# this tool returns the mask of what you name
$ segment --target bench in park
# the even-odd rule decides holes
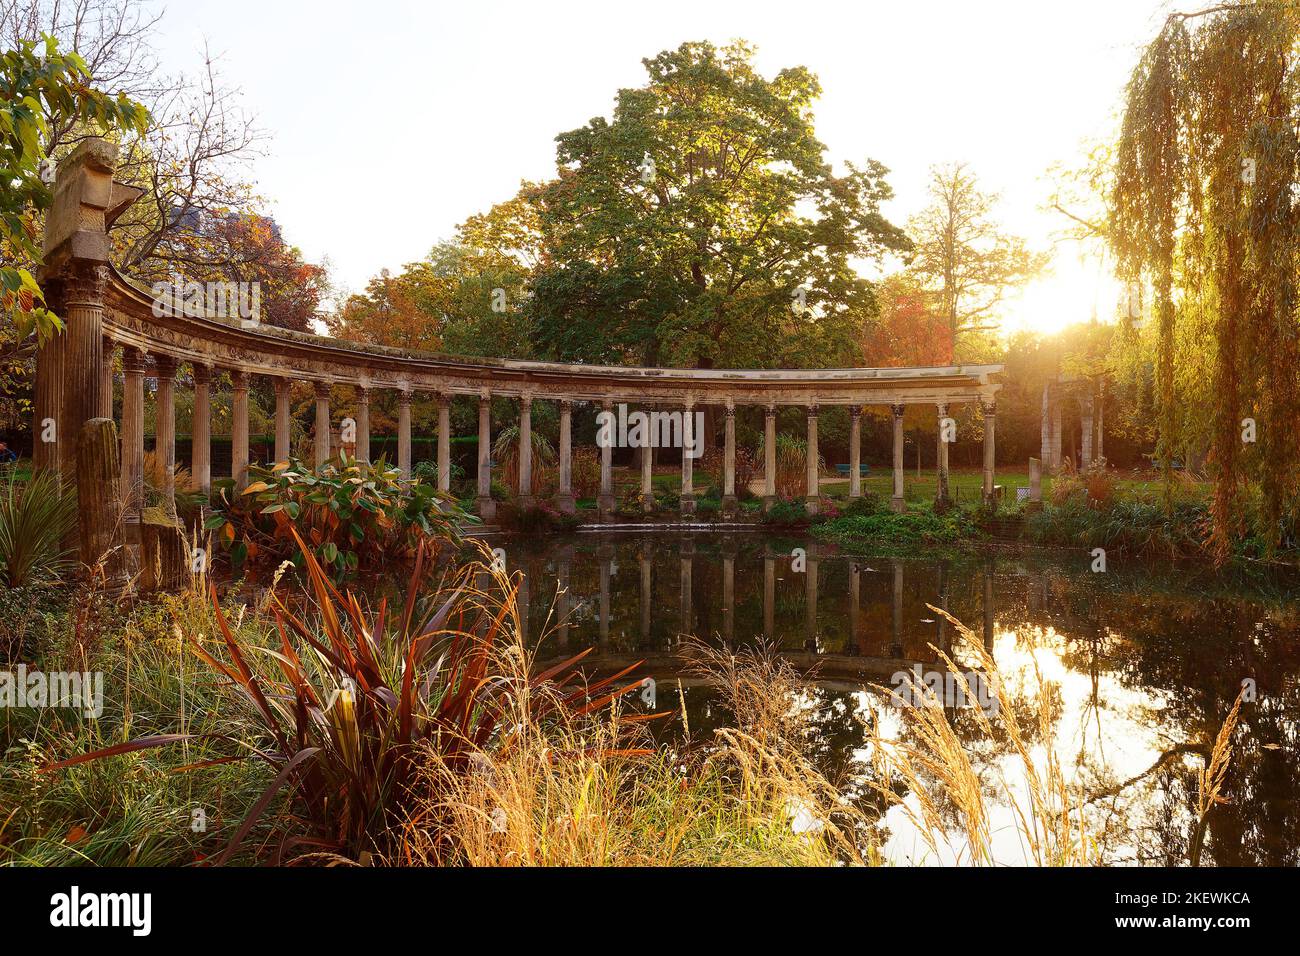
[[[850,464],[835,464],[836,471],[841,475],[847,478],[850,472]],[[865,464],[860,464],[859,471],[861,477],[866,477],[869,473],[869,465]]]

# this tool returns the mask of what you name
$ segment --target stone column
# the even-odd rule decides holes
[[[240,491],[248,485],[249,445],[249,378],[246,372],[237,370],[230,373],[232,388],[232,415],[231,438],[232,473],[236,491]]]
[[[1051,422],[1050,468],[1053,473],[1057,472],[1062,464],[1062,439],[1063,435],[1062,416],[1062,406],[1059,399],[1053,403]]]
[[[559,450],[558,459],[559,477],[556,504],[559,511],[565,514],[574,514],[576,510],[576,503],[572,487],[572,467],[571,422],[572,403],[568,400],[560,400],[559,405]]]
[[[437,400],[438,423],[437,466],[437,477],[438,489],[442,491],[449,491],[451,470],[450,455],[450,445],[451,431],[449,411],[449,396],[445,393],[439,393]]]
[[[59,431],[63,396],[64,341],[61,334],[54,336],[39,348],[36,357],[33,410],[33,469],[60,471]],[[47,297],[53,294],[53,289],[46,288]]]
[[[354,456],[358,462],[370,463],[370,393],[368,387],[358,385],[355,389],[356,417],[355,423],[356,433]]]
[[[984,419],[983,490],[983,501],[988,508],[996,507],[996,501],[994,496],[995,440],[996,407],[994,400],[980,401]]]
[[[1096,434],[1095,451],[1098,461],[1104,461],[1104,404],[1105,380],[1101,378],[1098,382],[1098,394],[1095,408],[1096,424]]]
[[[765,411],[764,454],[764,511],[769,510],[776,501],[776,409],[774,405],[767,405]]]
[[[819,455],[817,426],[818,406],[811,403],[807,408],[807,440],[806,463],[806,507],[809,514],[816,514],[819,506],[819,482],[818,459]]]
[[[194,386],[193,412],[191,426],[191,471],[195,487],[200,490],[205,500],[209,497],[211,486],[211,389],[212,367],[201,363],[193,363],[192,370]]]
[[[612,447],[613,441],[611,435],[611,440],[604,443],[600,449],[601,473],[598,507],[600,517],[605,520],[613,513],[616,504],[613,492],[612,477]],[[602,414],[607,422],[612,422],[613,410],[612,400],[605,400],[602,404]],[[611,426],[608,431],[613,432]]]
[[[682,514],[694,514],[696,504],[693,487],[693,466],[694,460],[691,455],[695,440],[694,435],[694,403],[689,397],[683,407],[682,428],[681,484],[680,509]]]
[[[492,462],[491,431],[491,394],[485,391],[479,396],[479,424],[477,474],[478,495],[476,501],[479,516],[485,521],[490,521],[495,515],[495,504],[491,496],[491,466]]]
[[[412,393],[406,389],[402,389],[398,395],[398,441],[397,462],[400,474],[403,479],[409,479],[411,475],[412,452],[411,447],[411,411]]]
[[[155,398],[155,457],[158,463],[163,485],[160,490],[163,510],[169,515],[175,515],[175,476],[176,460],[175,447],[176,427],[174,391],[177,362],[171,356],[157,355],[154,360],[157,388]]]
[[[50,386],[60,392],[57,403],[50,402],[41,418],[50,418],[55,424],[52,447],[42,450],[52,453],[51,464],[55,464],[70,488],[75,481],[77,464],[77,445],[83,423],[100,415],[106,401],[101,394],[103,387],[103,334],[102,329],[107,269],[103,264],[73,258],[49,289],[52,308],[61,309],[65,328],[42,347],[37,359],[53,365]],[[42,395],[38,389],[38,413],[42,411]],[[43,430],[39,428],[34,432],[39,441]],[[38,456],[35,464],[42,467],[44,460]]]
[[[724,514],[733,515],[737,509],[736,478],[735,406],[732,400],[728,399],[725,404],[724,445],[724,466],[722,508]]]
[[[291,381],[287,378],[275,378],[273,383],[276,401],[275,416],[275,444],[274,455],[276,463],[288,461],[291,453],[290,404],[290,393]]]
[[[329,461],[331,455],[330,440],[330,410],[329,406],[330,386],[329,382],[315,382],[314,386],[315,392],[315,433],[314,437],[315,455],[315,464],[317,469]]]
[[[114,353],[117,345],[113,340],[106,336],[102,340],[102,381],[99,393],[100,406],[97,416],[113,420],[114,402],[113,388],[114,376]]]
[[[652,439],[653,409],[647,409],[647,415],[651,424],[647,426],[644,442],[641,448],[641,491],[642,507],[645,512],[652,512],[654,508],[653,487],[653,446]]]
[[[532,491],[532,451],[531,418],[532,397],[524,394],[520,399],[518,455],[518,504],[523,507],[531,506],[534,502]]]
[[[1081,423],[1081,459],[1080,464],[1082,470],[1090,467],[1093,455],[1093,435],[1094,431],[1093,414],[1093,397],[1089,394],[1080,399]]]
[[[124,376],[121,441],[121,489],[125,521],[133,525],[138,525],[144,499],[143,472],[144,424],[144,387],[145,357],[138,348],[127,346],[123,348],[123,366]]]
[[[862,493],[861,484],[861,424],[860,419],[861,409],[860,405],[855,404],[850,407],[849,462],[849,494],[851,498],[860,497]]]
[[[1041,467],[1039,459],[1030,457],[1029,462],[1029,501],[1032,503],[1041,503],[1042,498],[1041,481]]]
[[[1052,438],[1053,434],[1051,408],[1051,383],[1049,381],[1044,383],[1042,392],[1040,426],[1040,436],[1041,442],[1040,457],[1044,467],[1050,470],[1052,466]]]
[[[946,434],[945,421],[949,416],[949,407],[947,403],[938,403],[937,407],[938,427],[938,438],[936,450],[936,506],[941,510],[947,506],[950,500],[949,475],[948,435]]]
[[[893,493],[891,501],[891,508],[894,512],[903,513],[906,509],[904,494],[904,432],[903,425],[905,406],[899,402],[891,405],[893,428],[893,454],[892,458],[893,474]]]

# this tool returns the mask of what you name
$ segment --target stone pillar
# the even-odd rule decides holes
[[[155,398],[155,455],[162,478],[162,487],[160,491],[164,513],[175,516],[175,477],[176,459],[175,450],[176,427],[174,391],[177,362],[171,356],[157,355],[154,360],[157,386]]]
[[[230,373],[232,388],[232,415],[231,438],[232,471],[236,492],[240,491],[248,485],[249,445],[249,378],[246,372],[237,370]]]
[[[936,449],[936,506],[941,510],[949,504],[950,500],[949,475],[949,439],[945,425],[949,415],[949,405],[945,403],[938,403],[937,407],[938,429],[938,439]]]
[[[1093,398],[1090,394],[1083,397],[1080,402],[1081,418],[1081,448],[1080,463],[1081,469],[1088,469],[1092,463],[1093,451],[1093,435],[1094,431],[1093,414]]]
[[[1029,499],[1031,503],[1041,503],[1042,498],[1041,481],[1041,467],[1039,459],[1030,457],[1029,462]]]
[[[440,393],[437,398],[438,424],[437,469],[437,477],[438,489],[442,491],[449,491],[451,470],[450,455],[450,445],[451,431],[449,409],[449,396],[445,393]]]
[[[330,410],[329,406],[330,386],[329,382],[315,382],[314,386],[315,394],[315,432],[314,436],[315,458],[315,466],[319,468],[329,461],[331,455],[330,440]]]
[[[559,405],[559,418],[558,489],[556,503],[558,510],[562,513],[570,515],[576,513],[576,502],[572,487],[572,468],[571,423],[572,403],[568,400],[560,400]]]
[[[113,421],[114,403],[113,387],[114,377],[114,353],[117,345],[111,338],[104,336],[102,344],[102,381],[99,393],[100,404],[98,416]]]
[[[144,424],[144,387],[145,358],[140,350],[131,345],[123,348],[123,366],[124,376],[121,445],[121,486],[124,520],[131,525],[138,525],[144,501],[143,470]]]
[[[33,465],[36,470],[60,471],[59,432],[63,394],[64,340],[58,333],[38,349],[36,360],[33,409]],[[47,297],[52,294],[52,289],[46,288]]]
[[[764,511],[769,510],[776,501],[776,411],[775,405],[767,405],[765,411],[764,454]]]
[[[905,406],[899,402],[891,405],[893,432],[892,466],[893,470],[893,492],[891,500],[891,508],[894,512],[903,513],[906,509],[904,494],[904,431],[903,426]]]
[[[491,431],[491,399],[489,393],[483,392],[479,398],[479,425],[477,471],[477,483],[478,493],[476,504],[479,516],[485,521],[490,521],[495,515],[495,504],[491,496],[491,466],[492,462]]]
[[[212,367],[201,363],[193,363],[192,368],[194,388],[193,411],[191,425],[191,471],[194,484],[205,500],[209,497],[211,486],[211,391]]]
[[[121,516],[120,466],[118,454],[117,429],[110,418],[94,418],[84,423],[79,440],[79,458],[76,478],[79,498],[77,511],[80,536],[80,557],[82,564],[114,593],[119,592],[126,582]]]
[[[680,508],[682,514],[694,514],[696,504],[693,487],[693,458],[690,451],[695,447],[694,426],[694,403],[689,397],[683,407],[682,420],[681,489]]]
[[[861,409],[860,405],[855,404],[850,407],[849,462],[849,494],[851,498],[860,497],[862,493],[861,484],[861,424],[860,419]]]
[[[652,436],[653,428],[648,424],[641,449],[641,497],[643,510],[648,513],[653,511],[654,507],[653,488],[653,449]],[[648,409],[647,413],[650,422],[653,423],[653,409]]]
[[[806,507],[809,514],[817,514],[819,503],[818,439],[817,428],[818,405],[810,404],[807,408],[807,440],[806,463]]]
[[[1052,442],[1053,438],[1051,396],[1051,384],[1048,380],[1043,386],[1041,403],[1040,434],[1041,445],[1040,454],[1042,463],[1049,471],[1052,467]]]
[[[275,444],[274,455],[276,463],[288,461],[291,453],[290,389],[292,381],[283,377],[275,379],[273,383],[276,401],[275,416]]]
[[[364,386],[356,386],[355,391],[356,415],[355,425],[356,433],[354,457],[358,462],[370,463],[370,395],[369,388]]]
[[[734,515],[737,507],[737,497],[735,484],[736,476],[735,408],[732,400],[728,399],[725,404],[724,445],[724,464],[722,510],[725,515]]]
[[[402,389],[398,395],[398,439],[397,462],[401,478],[408,480],[411,476],[411,464],[412,460],[411,441],[411,411],[412,393],[406,389]]]
[[[532,450],[531,417],[532,397],[524,394],[520,399],[519,424],[518,459],[518,504],[523,507],[531,506],[534,502],[532,490]]]
[[[983,500],[986,507],[996,507],[996,501],[994,496],[995,442],[996,406],[993,400],[981,401],[981,409],[983,413],[984,421],[983,487]]]
[[[612,434],[613,428],[612,424],[604,430],[610,433],[610,440],[603,443],[600,449],[601,473],[598,503],[599,516],[603,519],[607,519],[614,511],[616,504],[613,492],[612,475],[612,447],[613,441]],[[606,399],[602,404],[602,415],[605,421],[612,423],[613,410],[612,401]],[[598,429],[598,436],[602,431]]]

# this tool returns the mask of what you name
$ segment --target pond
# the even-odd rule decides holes
[[[1253,681],[1255,700],[1244,705],[1222,804],[1211,813],[1203,864],[1296,866],[1300,861],[1300,607],[1295,580],[1111,558],[1104,573],[1093,572],[1090,553],[1025,552],[901,558],[853,552],[808,538],[753,532],[605,531],[550,538],[494,534],[487,542],[504,550],[508,569],[523,572],[528,637],[544,661],[595,647],[588,663],[603,672],[644,660],[638,674],[655,679],[655,709],[684,712],[696,738],[729,719],[712,690],[691,677],[678,653],[686,635],[737,649],[767,641],[816,682],[809,696],[818,756],[829,770],[853,776],[872,772],[861,720],[871,712],[888,736],[908,733],[896,700],[878,687],[899,686],[901,672],[943,672],[936,648],[953,649],[955,628],[926,605],[944,608],[982,639],[1014,694],[1035,696],[1035,667],[1052,689],[1050,735],[1067,777],[1085,793],[1090,836],[1111,863],[1186,865],[1197,812],[1196,750],[1215,737],[1245,679]],[[1023,788],[1023,772],[1005,740],[988,740],[971,714],[958,705],[950,710],[958,734],[988,790],[997,863],[1016,864],[1025,860],[1003,787]],[[941,806],[952,843],[936,856],[894,806],[877,822],[888,860],[901,864],[949,863],[961,858],[963,845],[953,808]]]

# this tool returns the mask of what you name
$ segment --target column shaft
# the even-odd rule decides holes
[[[371,459],[370,448],[370,393],[368,387],[358,386],[355,393],[356,405],[356,435],[354,457],[359,462],[370,463]]]
[[[232,415],[231,438],[232,473],[236,490],[241,491],[248,483],[249,447],[249,407],[248,403],[249,385],[248,374],[242,371],[231,371],[232,393]]]
[[[949,435],[946,426],[949,415],[949,406],[945,403],[939,403],[937,407],[938,423],[938,437],[936,449],[936,505],[941,508],[946,507],[950,500],[949,477]]]
[[[450,436],[449,397],[445,394],[440,394],[437,401],[438,417],[437,478],[439,490],[449,491],[451,466],[450,461]]]
[[[774,405],[768,405],[765,410],[764,453],[764,509],[769,509],[776,501],[776,410]]]
[[[128,522],[137,524],[143,504],[144,394],[143,382],[145,367],[144,355],[132,345],[123,348],[123,363],[124,377],[121,438],[122,445],[121,466],[122,472],[121,491],[124,501],[124,514]]]
[[[532,398],[524,395],[520,403],[520,411],[518,453],[518,496],[520,506],[529,506],[533,504],[532,481],[532,441],[531,416]]]
[[[314,437],[315,451],[315,464],[318,469],[329,460],[331,455],[330,440],[330,410],[329,406],[330,386],[328,382],[316,382],[315,387],[315,433]]]
[[[991,508],[996,506],[994,491],[994,480],[996,407],[993,401],[981,402],[984,419],[983,491],[983,499],[986,506]]]
[[[164,512],[175,515],[176,421],[175,412],[175,376],[178,362],[168,356],[159,355],[154,358],[157,387],[155,395],[155,458],[158,464],[162,486],[160,490]]]
[[[722,499],[722,506],[724,513],[734,513],[737,503],[736,480],[735,406],[729,399],[725,405],[724,440],[724,465]]]
[[[614,510],[616,502],[614,498],[612,481],[613,409],[611,400],[605,400],[602,404],[601,418],[605,423],[604,427],[598,429],[598,438],[603,438],[600,442],[600,454],[601,472],[598,505],[599,514],[602,519],[608,518]]]
[[[398,466],[400,474],[403,479],[409,479],[411,475],[412,458],[411,443],[411,407],[412,395],[410,391],[402,390],[398,396]]]
[[[491,496],[491,472],[492,458],[491,435],[491,404],[490,395],[482,394],[479,400],[479,429],[477,475],[478,495],[476,503],[480,517],[487,521],[495,516],[495,504]]]
[[[862,492],[861,485],[861,471],[860,467],[861,459],[861,407],[855,404],[850,408],[849,463],[849,494],[851,498],[860,497]]]
[[[818,460],[819,456],[817,423],[818,407],[810,404],[807,411],[806,486],[806,506],[809,513],[813,514],[817,513],[819,502],[819,479]]]
[[[198,363],[192,365],[194,385],[194,395],[191,428],[191,471],[194,484],[206,500],[211,488],[211,387],[212,367]]]
[[[290,404],[290,380],[286,378],[275,378],[274,387],[276,403],[275,414],[275,446],[274,455],[276,463],[288,461],[291,453]]]
[[[906,510],[904,495],[904,440],[903,419],[905,406],[901,404],[893,404],[891,408],[893,419],[893,455],[892,459],[893,475],[893,493],[891,501],[892,510],[900,513]]]
[[[680,509],[682,514],[692,514],[695,508],[693,481],[693,468],[694,460],[692,454],[695,447],[696,436],[694,436],[694,413],[693,402],[689,401],[685,404],[682,414],[682,429],[681,484]]]
[[[572,433],[571,420],[572,402],[562,399],[559,403],[559,484],[557,496],[557,507],[562,513],[573,514],[576,510],[576,503],[572,487]]]

